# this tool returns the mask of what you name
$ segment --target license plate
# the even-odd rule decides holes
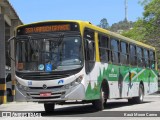
[[[42,92],[44,93],[40,93],[41,98],[42,97],[46,97],[51,96],[51,93],[49,92]]]

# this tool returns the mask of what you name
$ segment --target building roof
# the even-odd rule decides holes
[[[0,0],[0,7],[4,7],[6,9],[4,13],[10,17],[10,19],[15,19],[19,20],[20,24],[24,24],[23,23],[19,17],[15,10],[9,1],[10,0]]]

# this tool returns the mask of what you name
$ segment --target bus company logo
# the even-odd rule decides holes
[[[42,87],[44,88],[42,89],[47,89],[47,85],[45,84],[44,83]]]
[[[109,77],[116,78],[117,78],[117,73],[116,75],[115,71],[113,67],[111,70],[111,74],[110,72]]]
[[[114,71],[114,68],[112,68],[111,73],[114,73],[115,69]]]
[[[64,80],[60,80],[59,79],[58,84],[63,84],[64,82]]]

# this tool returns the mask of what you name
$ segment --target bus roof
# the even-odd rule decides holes
[[[108,35],[114,37],[115,37],[122,40],[123,41],[129,42],[149,49],[155,50],[155,49],[154,47],[143,43],[132,39],[128,38],[116,33],[110,31],[99,27],[94,25],[87,21],[75,20],[50,20],[48,21],[44,21],[36,22],[28,24],[21,25],[16,28],[17,29],[21,27],[24,27],[29,25],[41,23],[52,22],[76,22],[80,24],[83,24],[84,27],[88,27],[95,30]]]

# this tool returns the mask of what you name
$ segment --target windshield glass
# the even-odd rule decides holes
[[[56,37],[41,39],[37,38],[35,39],[31,37],[29,37],[26,39],[17,39],[16,46],[16,57],[17,63],[16,67],[18,71],[45,71],[49,72],[59,70],[57,71],[69,70],[79,68],[81,67],[83,63],[81,62],[83,61],[82,54],[82,42],[80,37],[78,36],[66,37],[68,36],[64,36],[60,37]]]

